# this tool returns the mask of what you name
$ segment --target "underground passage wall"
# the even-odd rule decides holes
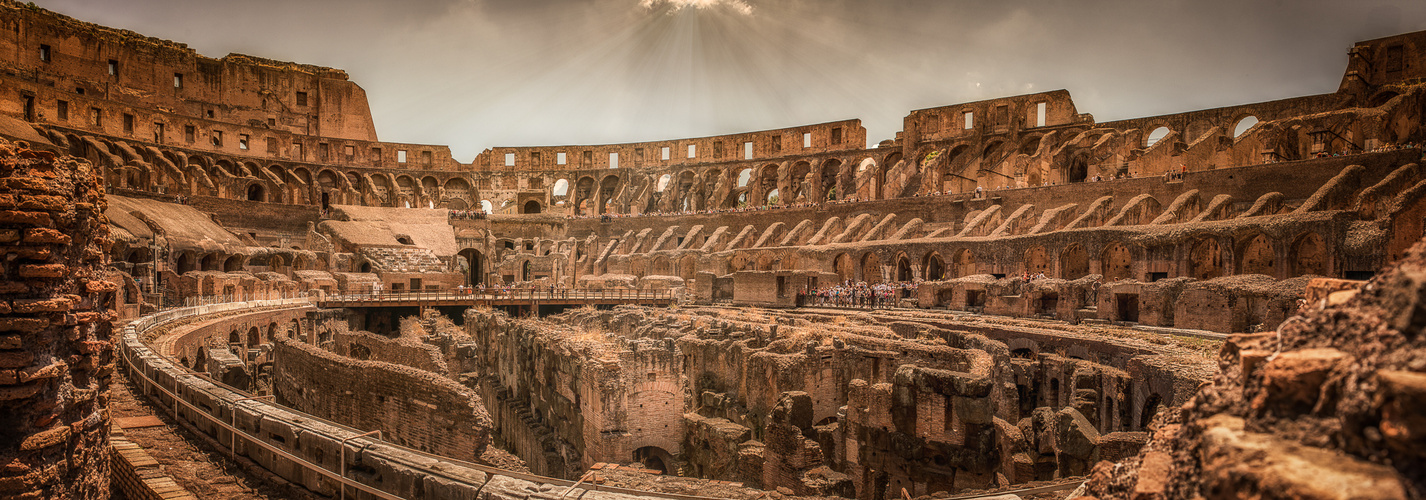
[[[860,498],[891,498],[903,488],[915,494],[985,488],[1083,474],[1096,462],[1132,455],[1148,437],[1142,431],[1160,408],[1174,406],[1211,374],[1211,359],[1201,351],[1131,339],[1102,339],[1026,325],[963,325],[949,314],[908,312],[837,315],[759,310],[686,308],[676,311],[621,307],[611,311],[580,309],[544,319],[517,319],[478,309],[468,310],[465,325],[478,348],[482,392],[499,394],[492,434],[533,466],[542,461],[576,471],[598,462],[638,462],[674,473],[738,482],[770,490],[784,486],[799,495],[838,495]]]

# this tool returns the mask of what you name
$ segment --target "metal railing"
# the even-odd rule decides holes
[[[402,454],[385,454],[380,458],[388,463],[401,465],[428,475],[471,486],[475,492],[487,485],[470,482],[470,477],[430,465],[429,460],[513,479],[568,488],[566,494],[576,489],[635,496],[685,500],[718,500],[718,498],[630,489],[506,470],[424,452],[370,437],[367,432],[268,402],[213,379],[206,374],[190,372],[165,354],[154,351],[138,339],[145,330],[176,320],[221,312],[288,305],[303,306],[311,304],[312,298],[289,299],[226,303],[173,309],[143,317],[130,323],[124,328],[123,341],[119,343],[121,356],[132,380],[139,384],[144,395],[163,395],[172,403],[156,399],[157,406],[164,409],[176,420],[196,423],[195,417],[229,432],[229,453],[236,455],[238,442],[260,448],[291,462],[295,466],[314,472],[341,484],[341,497],[346,498],[346,486],[382,499],[396,500],[400,497],[346,476],[347,466],[344,452],[337,472],[298,456],[236,426],[236,415],[230,415],[228,421],[214,414],[220,408],[201,408],[178,393],[205,394],[215,402],[225,402],[215,390],[230,392],[241,397],[228,401],[230,414],[240,405],[255,409],[269,407],[340,431],[340,435],[323,436],[340,443],[359,442],[398,449]],[[153,377],[160,373],[172,380],[172,391]],[[143,355],[156,358],[155,363],[140,365],[135,360]],[[420,457],[426,461],[411,460],[401,455]],[[305,427],[294,422],[285,422],[294,427]],[[380,449],[366,452],[380,454]],[[301,481],[293,481],[299,485],[306,485]]]
[[[627,290],[535,289],[492,290],[482,291],[478,289],[462,291],[450,290],[407,292],[380,292],[352,293],[326,296],[318,301],[325,304],[353,305],[401,302],[432,303],[440,302],[481,303],[491,303],[507,301],[542,302],[567,302],[572,301],[597,302],[601,301],[628,302],[658,302],[674,300],[678,297],[674,292],[666,290]]]

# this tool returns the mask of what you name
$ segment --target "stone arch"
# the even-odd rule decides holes
[[[1277,261],[1276,254],[1272,240],[1262,233],[1258,233],[1245,239],[1239,244],[1238,259],[1238,274],[1261,274],[1277,277]]]
[[[910,282],[915,278],[913,270],[909,259],[904,252],[899,254],[896,259],[896,270],[895,281],[904,282]]]
[[[861,276],[860,281],[875,284],[883,281],[880,260],[876,252],[866,252],[861,259],[859,269]]]
[[[1233,139],[1241,138],[1261,121],[1254,115],[1250,114],[1246,114],[1235,119],[1233,128],[1231,132]]]
[[[1145,135],[1141,146],[1146,149],[1152,148],[1174,132],[1167,124],[1160,123],[1144,128],[1150,132]]]
[[[1078,244],[1071,244],[1060,254],[1059,261],[1060,271],[1059,275],[1060,279],[1073,280],[1089,275],[1089,256],[1082,246]]]
[[[243,270],[245,257],[241,255],[232,255],[225,259],[223,263],[223,272],[235,272]]]
[[[796,203],[804,201],[809,196],[806,178],[811,171],[811,165],[808,161],[804,160],[793,163],[791,167],[788,184],[788,191],[785,197],[785,202]]]
[[[1101,255],[1101,272],[1105,280],[1116,280],[1131,279],[1133,275],[1132,270],[1133,261],[1131,249],[1122,242],[1114,242],[1106,246]]]
[[[1224,262],[1222,250],[1216,238],[1206,237],[1195,242],[1190,251],[1188,264],[1189,276],[1201,280],[1216,278],[1224,275]]]
[[[840,187],[839,179],[842,162],[838,159],[827,159],[821,163],[820,177],[821,197],[821,201],[827,201],[838,200],[845,196],[844,189]]]
[[[673,275],[672,264],[669,257],[665,255],[658,255],[653,258],[650,265],[650,275],[663,276]]]
[[[1328,260],[1326,250],[1321,237],[1316,232],[1307,232],[1297,238],[1292,248],[1291,257],[1292,268],[1291,272],[1292,276],[1315,275],[1328,276]]]
[[[774,268],[774,256],[769,252],[763,252],[758,257],[756,261],[756,269],[759,271],[772,271]]]
[[[262,183],[258,182],[251,182],[246,189],[246,201],[263,202],[269,201],[267,199],[266,190]]]
[[[944,260],[938,252],[932,251],[924,257],[922,266],[923,270],[923,279],[928,281],[941,280],[945,278],[947,272]]]
[[[620,178],[616,175],[606,175],[600,182],[598,197],[599,202],[598,211],[600,214],[613,212],[618,213],[622,212],[616,204],[614,199],[620,185]]]
[[[1037,245],[1026,250],[1022,264],[1025,271],[1033,275],[1040,273],[1045,273],[1048,275],[1050,271],[1050,262],[1045,247]]]
[[[697,278],[697,259],[695,255],[691,254],[686,254],[679,260],[678,271],[678,275],[688,283]]]
[[[844,282],[850,280],[854,280],[856,276],[856,269],[853,264],[852,259],[848,253],[839,253],[833,260],[833,271],[839,276],[840,280]]]
[[[977,260],[973,251],[967,247],[959,250],[954,254],[950,268],[951,277],[956,278],[977,274]]]
[[[537,214],[541,213],[541,205],[539,201],[535,200],[529,200],[523,205],[522,210],[522,214]]]
[[[440,203],[453,210],[468,210],[474,203],[474,194],[468,181],[461,177],[452,177],[445,182],[444,189],[444,195]]]

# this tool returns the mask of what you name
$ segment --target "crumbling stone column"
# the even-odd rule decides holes
[[[0,498],[99,499],[109,498],[108,387],[114,361],[110,320],[114,285],[101,279],[110,240],[103,200],[93,168],[85,161],[0,144],[0,312]]]

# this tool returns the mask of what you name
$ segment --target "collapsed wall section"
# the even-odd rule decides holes
[[[89,163],[9,146],[0,141],[0,250],[6,257],[0,265],[0,465],[0,498],[27,498],[100,499],[109,497],[108,389],[113,366],[110,322],[116,285],[103,280],[103,267],[110,242],[101,189]]]

